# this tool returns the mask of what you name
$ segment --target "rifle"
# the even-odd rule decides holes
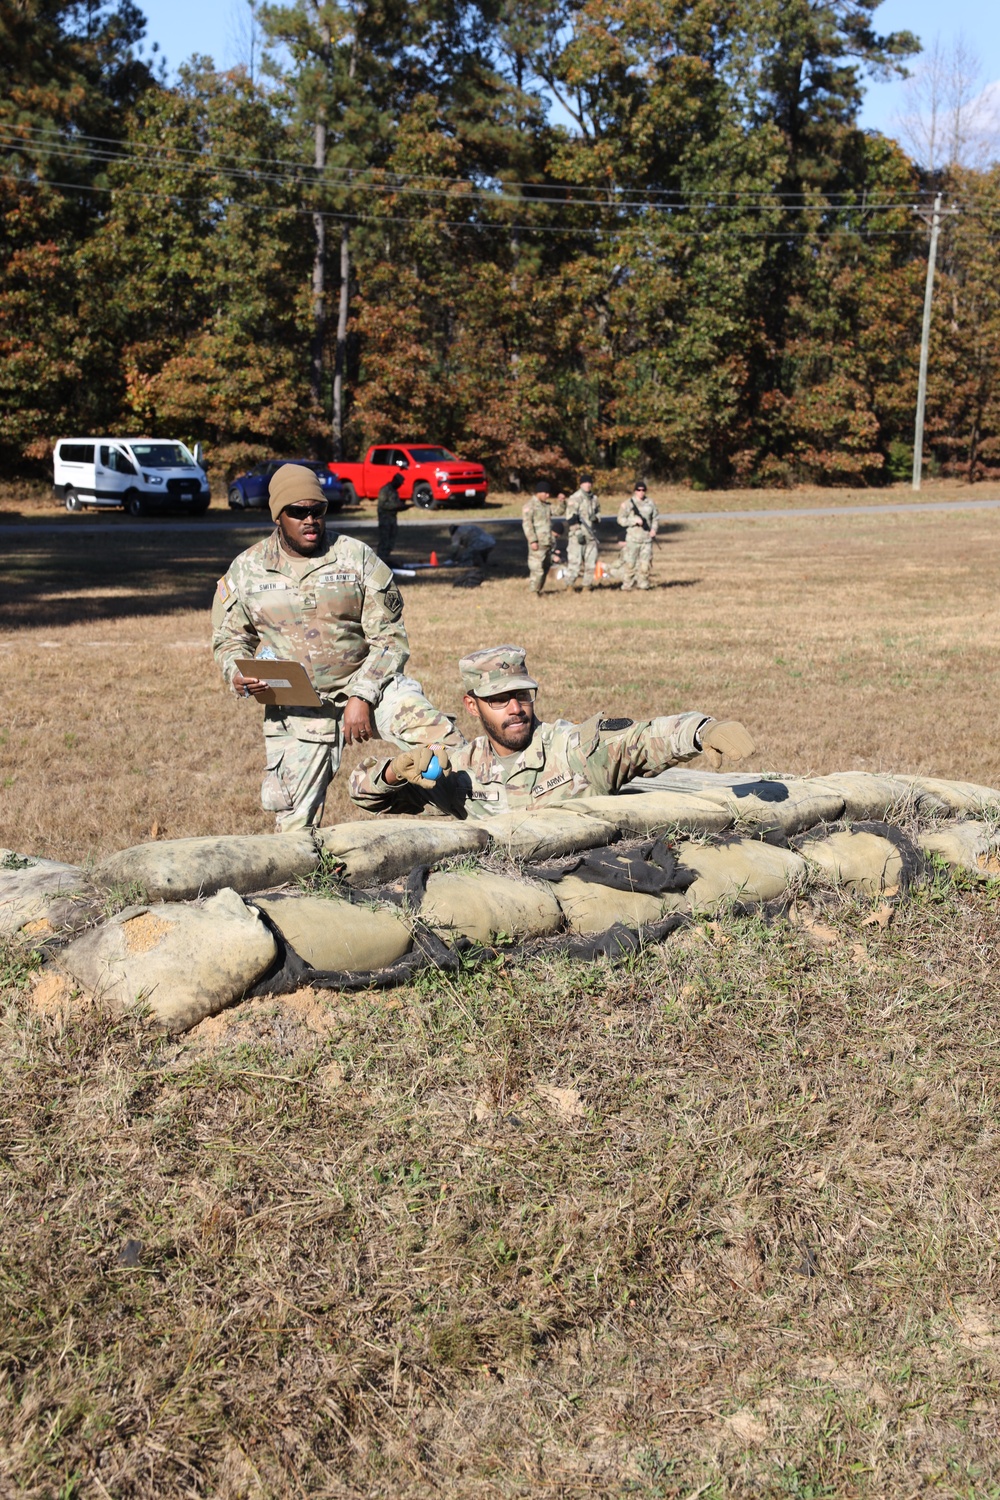
[[[638,518],[643,529],[647,532],[651,531],[651,526],[639,510],[634,500],[634,498],[630,497],[630,502],[633,511]]]

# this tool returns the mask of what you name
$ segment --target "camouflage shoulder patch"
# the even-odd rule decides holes
[[[403,609],[403,601],[402,596],[397,586],[393,580],[386,588],[383,593],[386,610],[394,620],[401,616]]]
[[[620,717],[622,718],[608,718],[600,720],[598,727],[599,733],[608,733],[620,731],[631,727],[635,721],[630,718]]]

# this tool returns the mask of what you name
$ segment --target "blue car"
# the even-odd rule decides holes
[[[315,473],[328,500],[328,507],[331,512],[340,511],[344,502],[343,488],[339,479],[321,462],[309,459],[277,459],[260,462],[247,473],[231,481],[228,493],[229,508],[240,510],[253,509],[267,509],[270,478],[277,469],[288,463],[300,464]]]

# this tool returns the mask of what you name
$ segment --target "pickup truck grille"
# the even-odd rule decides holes
[[[451,485],[460,484],[485,484],[485,474],[481,471],[449,471],[445,478],[444,482]]]

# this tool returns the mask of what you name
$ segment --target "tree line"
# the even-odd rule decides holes
[[[230,471],[259,456],[302,451],[337,459],[379,440],[433,439],[483,463],[501,484],[584,466],[710,484],[873,483],[909,477],[927,244],[923,209],[937,189],[958,209],[943,230],[932,336],[925,453],[932,471],[979,478],[1000,472],[1000,169],[923,168],[894,141],[857,125],[865,75],[902,69],[919,47],[913,35],[875,30],[876,0],[312,0],[256,6],[262,63],[223,72],[196,55],[171,86],[140,50],[146,22],[133,0],[0,0],[0,448],[9,471],[43,465],[60,434],[144,430],[203,442],[214,464]]]

